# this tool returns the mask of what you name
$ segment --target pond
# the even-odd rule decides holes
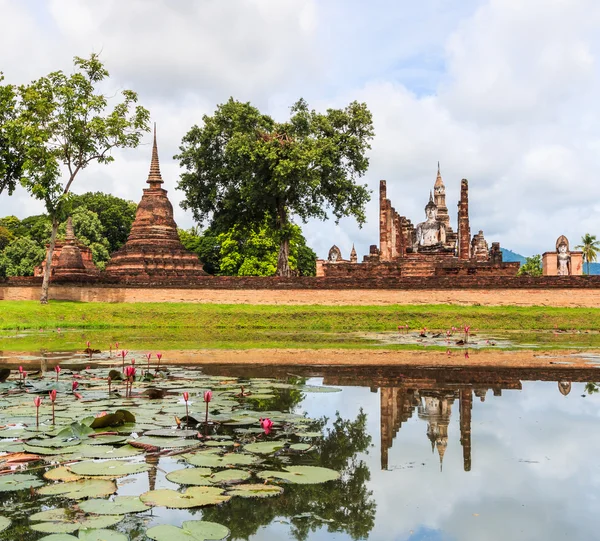
[[[152,381],[143,382],[144,362],[138,361],[130,398],[125,396],[125,383],[112,378],[110,399],[107,377],[111,368],[123,368],[118,358],[86,365],[80,357],[61,353],[58,383],[53,361],[44,358],[45,377],[39,379],[40,360],[34,355],[11,359],[12,374],[2,386],[0,420],[5,429],[1,431],[0,481],[1,515],[11,520],[0,539],[64,541],[79,539],[114,541],[155,539],[172,541],[222,538],[229,531],[229,539],[276,540],[285,539],[462,540],[594,538],[600,524],[596,514],[600,474],[597,457],[600,398],[589,384],[597,372],[560,366],[551,370],[517,369],[437,369],[326,367],[219,366],[169,367]],[[58,389],[53,427],[49,392]],[[18,361],[28,373],[24,385],[13,362]],[[212,389],[206,426],[204,391]],[[43,396],[37,427],[34,396]],[[30,461],[9,452],[35,454],[40,458]],[[125,410],[124,418],[107,417],[119,409]],[[7,463],[6,457],[20,458],[26,462]],[[272,427],[259,419],[270,418]],[[187,419],[193,430],[183,428]],[[150,372],[156,374],[153,359]]]

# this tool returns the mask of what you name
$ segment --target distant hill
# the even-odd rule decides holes
[[[508,262],[518,262],[522,264],[526,263],[526,257],[505,248],[501,248],[503,256],[503,261]],[[600,263],[590,263],[590,275],[600,275]],[[584,263],[584,272],[587,271],[587,264]]]
[[[501,248],[502,255],[503,257],[503,261],[508,262],[518,262],[522,264],[526,263],[526,258],[523,256],[505,248]]]

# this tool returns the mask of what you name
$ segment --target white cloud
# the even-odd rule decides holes
[[[423,219],[423,209],[433,184],[438,160],[447,186],[447,204],[455,228],[460,178],[470,179],[471,231],[483,229],[488,239],[525,254],[539,253],[552,248],[558,235],[565,233],[575,245],[584,232],[600,233],[597,215],[600,187],[595,177],[599,169],[600,115],[596,102],[600,91],[596,29],[600,20],[600,5],[594,0],[487,0],[470,0],[457,8],[435,0],[419,4],[378,1],[369,9],[354,1],[240,0],[236,2],[173,3],[166,0],[83,2],[1,0],[0,45],[3,51],[3,70],[10,82],[22,82],[56,69],[70,70],[72,56],[99,50],[112,76],[110,91],[133,87],[158,124],[161,165],[180,226],[192,226],[191,216],[176,206],[182,195],[174,189],[180,172],[172,158],[185,131],[230,96],[249,101],[281,119],[292,102],[304,95],[313,107],[342,106],[355,99],[366,101],[373,112],[376,130],[367,182],[373,192],[366,226],[360,231],[352,219],[344,219],[337,228],[333,222],[311,222],[304,227],[308,240],[322,257],[335,242],[347,255],[354,241],[360,258],[378,239],[378,180],[388,179],[388,193],[397,210],[416,223]],[[114,164],[89,168],[75,190],[102,189],[138,201],[147,172],[150,151],[148,146],[118,153]],[[0,212],[23,216],[40,209],[23,195],[11,200],[1,196]]]

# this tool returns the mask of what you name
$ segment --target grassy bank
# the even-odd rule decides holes
[[[452,306],[444,305],[381,306],[311,306],[227,305],[168,303],[156,304],[119,304],[52,302],[47,307],[35,302],[18,302],[2,301],[0,305],[0,350],[24,351],[81,349],[87,340],[103,351],[116,341],[129,349],[140,348],[184,349],[199,348],[332,348],[384,347],[388,349],[419,347],[416,343],[412,345],[384,345],[360,334],[396,330],[399,325],[408,325],[414,331],[427,327],[431,330],[442,330],[468,325],[482,333],[502,333],[514,336],[517,343],[532,343],[547,349],[566,346],[600,347],[600,337],[597,333],[583,334],[587,330],[600,328],[600,309],[576,308]],[[568,329],[582,332],[554,335],[554,329]]]

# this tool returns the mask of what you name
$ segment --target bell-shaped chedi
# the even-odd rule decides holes
[[[203,265],[197,255],[186,250],[181,243],[177,231],[177,226],[173,217],[173,208],[167,196],[167,191],[161,187],[163,182],[159,165],[155,130],[151,164],[147,182],[149,187],[143,190],[143,195],[136,212],[136,216],[127,241],[120,249],[113,254],[106,268],[106,274],[126,280],[153,279],[185,279],[208,274],[203,269]]]
[[[51,280],[56,282],[61,281],[70,281],[85,282],[97,279],[99,273],[92,260],[92,253],[89,247],[79,243],[74,234],[73,226],[71,217],[69,217],[66,226],[66,235],[64,241],[57,241],[53,254],[51,268]],[[45,258],[41,265],[35,269],[34,276],[43,276],[46,260]]]

